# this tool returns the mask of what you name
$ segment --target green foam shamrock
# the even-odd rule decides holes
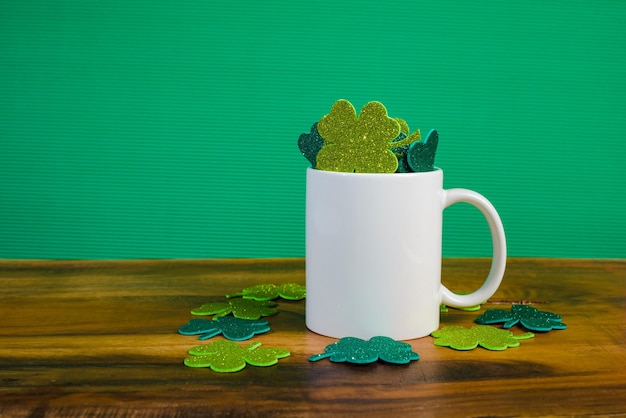
[[[260,348],[261,342],[255,342],[243,347],[233,341],[219,340],[206,345],[193,347],[188,352],[192,355],[184,360],[184,364],[189,367],[208,367],[217,372],[236,372],[242,370],[248,364],[255,366],[264,367],[276,364],[280,358],[288,357],[291,353],[287,350],[279,348]]]
[[[406,157],[408,165],[413,172],[426,172],[434,170],[434,162],[439,138],[437,130],[431,130],[424,141],[420,141],[412,143],[409,148]]]
[[[398,167],[398,161],[396,155],[389,149],[402,147],[415,141],[419,140],[419,131],[400,141],[394,142],[400,132],[400,123],[388,116],[386,108],[380,102],[370,102],[365,105],[358,116],[352,104],[346,100],[339,100],[333,104],[329,114],[325,115],[318,123],[317,128],[319,133],[324,139],[324,144],[317,156],[317,168],[321,170],[343,172],[394,173]]]
[[[518,323],[528,330],[545,332],[545,331],[566,329],[567,325],[561,322],[561,316],[550,312],[541,311],[531,306],[518,304],[513,304],[510,311],[495,309],[489,309],[474,321],[479,324],[491,324],[504,322],[503,328],[510,328]]]
[[[390,148],[396,157],[398,162],[398,166],[396,170],[397,173],[407,173],[412,171],[408,164],[407,159],[407,155],[409,147],[410,146],[406,145],[401,147],[395,148]],[[401,132],[400,133],[394,142],[398,142],[404,140],[407,136],[405,133]]]
[[[413,352],[410,344],[382,336],[376,336],[367,341],[354,337],[345,337],[334,343],[328,345],[325,349],[324,353],[311,356],[309,360],[314,362],[329,357],[331,362],[344,362],[362,364],[375,362],[379,359],[389,363],[400,364],[406,364],[413,360],[419,360],[419,354]]]
[[[535,336],[531,332],[515,336],[510,331],[496,328],[486,325],[475,325],[468,329],[461,326],[446,326],[430,334],[436,338],[434,344],[438,346],[446,346],[458,350],[471,350],[475,348],[479,345],[484,348],[497,351],[504,350],[510,347],[516,347],[520,345],[518,340],[531,338]]]
[[[251,299],[236,298],[223,302],[216,302],[204,304],[197,308],[195,308],[190,312],[194,315],[215,315],[214,320],[218,317],[224,316],[232,313],[236,318],[257,320],[262,316],[270,316],[279,312],[273,308],[278,304],[271,301],[258,301]]]
[[[311,126],[310,133],[305,133],[301,134],[298,140],[298,146],[300,150],[305,157],[311,164],[311,168],[316,168],[316,163],[317,155],[323,146],[324,140],[319,134],[317,127],[317,122]]]
[[[409,136],[410,129],[406,121],[400,118],[394,118],[400,126],[400,132],[397,138],[393,141],[392,146],[390,149],[396,156],[398,161],[398,167],[396,172],[401,173],[405,173],[412,172],[412,170],[408,164],[407,157],[408,151],[411,144],[407,144],[399,147],[393,147],[393,145],[402,141]],[[420,135],[419,130],[414,133],[416,141],[420,139]]]
[[[469,311],[476,311],[481,309],[481,305],[482,305],[487,302],[485,301],[481,303],[481,304],[469,307],[451,307],[456,310]],[[440,307],[440,312],[445,313],[449,312],[448,306],[444,305],[446,304],[441,304]],[[466,292],[462,292],[459,294],[467,294]]]
[[[243,289],[242,291],[237,293],[226,295],[227,298],[241,296],[246,299],[253,299],[259,301],[265,301],[274,299],[278,297],[289,300],[300,300],[305,298],[306,294],[306,288],[305,286],[293,283],[289,283],[280,285],[268,284],[263,284],[257,285]]]
[[[465,311],[476,311],[481,309],[481,305],[475,305],[477,306],[467,307],[452,307],[453,309]],[[449,308],[445,304],[441,304],[440,307],[440,312],[445,313],[449,312]]]
[[[270,329],[269,323],[264,320],[249,320],[228,316],[215,318],[217,320],[197,319],[191,319],[186,325],[179,327],[179,333],[183,335],[200,335],[198,340],[205,340],[213,337],[221,333],[226,339],[240,341],[249,339],[258,334],[268,332]]]

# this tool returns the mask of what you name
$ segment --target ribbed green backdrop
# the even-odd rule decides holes
[[[626,257],[626,2],[613,0],[435,1],[377,1],[53,0],[0,0],[0,258],[69,258],[76,259],[266,257],[299,257],[304,255],[304,172],[308,162],[298,153],[297,137],[327,112],[334,101],[343,97],[359,108],[372,99],[384,103],[392,116],[405,118],[412,129],[437,129],[441,135],[436,164],[444,169],[446,187],[467,187],[485,194],[499,210],[506,229],[510,256],[581,257]],[[465,204],[445,211],[444,256],[488,256],[491,248],[487,226],[478,211]]]

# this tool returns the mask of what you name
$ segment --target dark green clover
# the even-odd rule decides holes
[[[519,323],[525,328],[531,331],[545,331],[566,329],[567,325],[561,322],[561,316],[554,313],[539,310],[531,306],[518,304],[513,304],[510,311],[498,309],[489,309],[475,320],[476,323],[488,325],[498,323],[504,323],[503,328],[507,329]]]
[[[400,364],[406,364],[413,360],[419,360],[419,354],[412,351],[411,345],[407,343],[393,340],[392,338],[381,336],[375,336],[368,341],[353,337],[347,337],[343,338],[338,341],[327,346],[324,353],[311,356],[309,360],[314,362],[325,358],[329,358],[331,362],[344,362],[360,364],[372,363],[379,359],[389,363]]]
[[[258,334],[264,333],[269,331],[270,327],[268,322],[264,320],[248,320],[229,316],[219,317],[214,320],[202,319],[192,319],[185,325],[179,328],[179,333],[183,335],[200,335],[198,340],[205,340],[221,334],[226,338],[230,340],[240,341],[247,340]]]
[[[406,160],[411,170],[415,172],[428,172],[434,170],[434,166],[435,156],[437,149],[439,137],[437,130],[431,130],[425,140],[411,143],[406,156]]]
[[[317,122],[311,126],[310,133],[304,133],[299,136],[298,142],[298,146],[303,155],[311,164],[311,168],[316,168],[317,161],[317,155],[322,148],[324,143],[324,139],[319,135],[317,128]]]

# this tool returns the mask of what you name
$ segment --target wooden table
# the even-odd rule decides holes
[[[408,365],[332,363],[325,359],[314,363],[307,360],[334,340],[306,331],[304,319],[304,301],[280,301],[278,314],[269,318],[273,330],[253,338],[264,346],[290,349],[291,355],[270,368],[249,366],[237,373],[220,373],[183,366],[189,347],[204,343],[176,331],[192,317],[189,310],[206,302],[221,300],[224,295],[258,283],[304,283],[304,261],[300,259],[276,260],[148,261],[0,261],[0,417],[147,416],[180,417],[233,416],[517,416],[626,415],[626,261],[527,259],[510,259],[502,287],[483,308],[509,308],[511,303],[521,302],[562,315],[568,329],[539,334],[517,347],[498,352],[481,349],[462,351],[434,346],[432,337],[409,341],[421,359]],[[489,267],[489,259],[445,259],[443,271],[444,282],[456,291],[469,291],[478,286]],[[453,310],[442,314],[441,325],[471,325],[478,313]]]

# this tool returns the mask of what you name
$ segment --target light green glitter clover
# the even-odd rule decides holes
[[[271,301],[258,301],[251,299],[244,299],[238,298],[229,300],[225,302],[216,302],[204,304],[202,306],[192,309],[191,313],[194,315],[215,315],[214,320],[218,317],[224,316],[232,313],[236,318],[256,320],[263,316],[268,316],[278,313],[277,309],[272,309],[278,304]]]
[[[354,107],[349,101],[341,99],[334,103],[330,112],[319,121],[317,127],[319,133],[324,139],[324,145],[317,155],[317,169],[329,171],[371,173],[394,173],[398,167],[398,161],[396,155],[389,149],[402,147],[420,140],[419,130],[399,141],[393,142],[401,132],[401,124],[398,120],[390,118],[385,107],[379,102],[370,102],[365,105],[358,116]],[[406,129],[406,124],[402,124],[402,128]]]
[[[266,284],[261,284],[246,288],[237,293],[226,295],[227,298],[230,298],[240,296],[246,299],[253,299],[259,301],[265,301],[275,299],[279,297],[288,300],[300,300],[305,298],[306,294],[306,287],[295,283],[287,283],[282,285]]]
[[[476,311],[480,310],[483,304],[487,303],[487,301],[483,301],[481,304],[469,307],[451,307],[456,310],[467,311]],[[445,313],[449,312],[449,307],[444,304],[440,304],[440,312]],[[461,292],[458,294],[468,294],[468,292]]]
[[[481,309],[481,305],[474,305],[476,306],[466,307],[450,307],[456,310],[467,311],[477,311]],[[444,304],[440,304],[440,312],[445,313],[449,312],[449,308],[448,306]]]
[[[447,326],[433,332],[431,336],[437,338],[433,343],[438,346],[446,346],[458,350],[471,350],[479,346],[491,350],[501,351],[511,347],[516,347],[521,344],[518,340],[531,338],[535,335],[529,332],[519,335],[513,335],[511,331],[496,328],[486,325],[476,325],[468,329],[461,326]]]
[[[280,358],[288,357],[291,353],[287,350],[279,348],[260,348],[261,342],[255,342],[242,347],[236,342],[224,340],[219,340],[207,345],[193,347],[189,351],[190,357],[185,358],[184,364],[189,367],[208,367],[217,372],[227,373],[240,371],[248,364],[255,366],[262,367],[271,366],[277,363]]]

